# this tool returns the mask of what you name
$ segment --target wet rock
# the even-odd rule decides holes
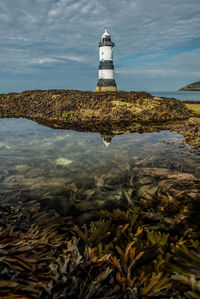
[[[189,123],[194,124],[200,124],[200,118],[198,117],[190,117],[189,119]]]
[[[144,185],[149,184],[153,182],[154,182],[154,178],[153,178],[149,176],[145,176],[141,178],[140,178],[138,182],[139,184]]]
[[[162,190],[162,192],[166,192],[166,191],[170,190],[170,188],[174,185],[174,181],[172,180],[163,179],[165,180],[161,180],[158,184],[159,186],[159,190]]]
[[[170,174],[174,174],[172,173],[174,172],[169,169],[165,168],[142,168],[139,170],[140,174],[140,175],[155,176],[162,177],[166,177],[170,175]]]
[[[189,181],[187,180],[192,180],[192,181],[196,179],[194,175],[193,174],[185,173],[176,173],[168,175],[169,180],[170,179],[183,180]]]

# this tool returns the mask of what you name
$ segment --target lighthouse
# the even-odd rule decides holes
[[[116,83],[114,77],[113,53],[113,47],[116,45],[111,41],[111,37],[106,27],[104,30],[103,36],[102,34],[99,44],[99,65],[98,82],[96,87],[96,91],[117,91],[117,88]]]

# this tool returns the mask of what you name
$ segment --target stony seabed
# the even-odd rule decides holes
[[[14,200],[10,203],[2,197],[0,211],[0,298],[7,298],[200,298],[200,234],[199,230],[200,182],[198,170],[193,173],[173,170],[166,166],[161,168],[155,167],[148,158],[142,164],[128,163],[125,168],[101,176],[92,187],[78,182],[68,184],[67,191],[70,206],[65,215],[54,209],[54,202],[52,198],[52,210],[46,210],[39,201],[28,197],[22,201]],[[98,131],[102,133],[116,134],[132,132],[148,132],[166,129],[179,132],[185,136],[184,143],[192,144],[194,149],[199,150],[200,128],[195,116],[180,102],[174,99],[153,98],[150,94],[133,92],[94,93],[74,91],[34,91],[0,96],[0,105],[1,117],[26,117],[55,128],[75,128],[79,130]],[[106,191],[110,195],[107,205],[95,210],[94,193],[98,194],[99,201],[103,200]],[[89,216],[84,212],[90,206],[93,212]],[[70,216],[72,212],[78,216],[76,221]],[[82,211],[85,216],[81,218]]]

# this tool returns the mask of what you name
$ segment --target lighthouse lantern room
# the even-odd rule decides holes
[[[99,43],[99,67],[98,82],[96,87],[96,91],[116,91],[117,89],[116,83],[114,77],[113,53],[113,47],[116,45],[111,41],[111,37],[106,27]]]

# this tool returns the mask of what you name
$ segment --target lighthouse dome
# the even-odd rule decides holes
[[[99,43],[99,46],[109,46],[114,47],[115,44],[111,41],[111,37],[107,29],[108,28],[104,28],[104,32],[101,37],[101,39]]]
[[[101,37],[101,42],[111,42],[111,37],[109,33],[108,32],[107,28],[104,28],[104,32]]]
[[[109,35],[108,30],[107,28],[104,28],[104,34],[103,32],[101,39],[102,37],[102,39],[106,37],[110,37],[110,33]]]

